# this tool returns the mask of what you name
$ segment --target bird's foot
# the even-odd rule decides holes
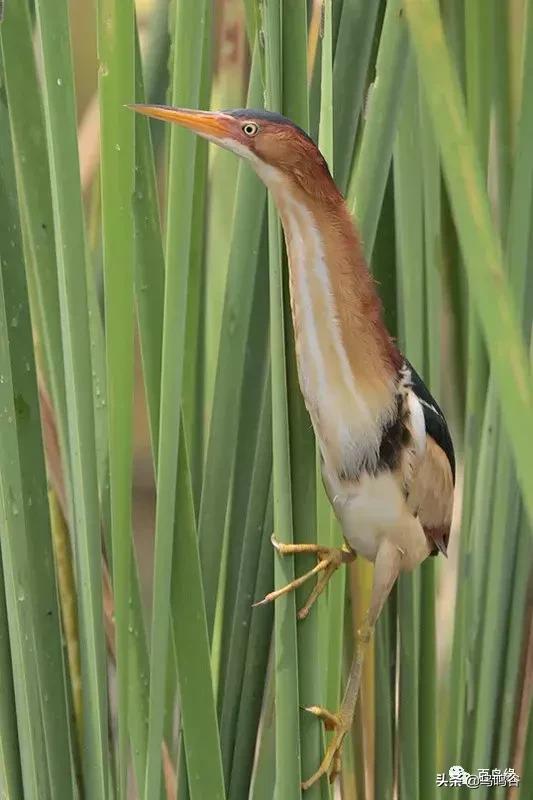
[[[283,595],[295,590],[310,578],[316,575],[318,576],[315,585],[303,607],[299,610],[297,615],[298,619],[304,619],[308,614],[313,604],[322,592],[331,577],[341,564],[350,562],[355,558],[355,554],[351,551],[341,548],[326,547],[316,544],[286,544],[279,541],[273,533],[271,538],[272,544],[280,555],[294,555],[304,553],[315,553],[318,561],[315,567],[281,588],[266,595],[264,599],[254,604],[256,606],[271,602]]]
[[[333,731],[334,733],[328,745],[323,759],[317,771],[307,780],[302,782],[302,790],[308,789],[319,780],[323,775],[328,775],[330,783],[333,783],[341,771],[341,754],[343,742],[346,735],[350,729],[352,720],[340,710],[337,714],[333,714],[323,707],[317,706],[311,706],[304,709],[322,720],[327,731]]]

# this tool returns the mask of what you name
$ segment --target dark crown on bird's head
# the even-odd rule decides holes
[[[242,108],[236,109],[226,109],[222,112],[239,119],[250,119],[268,122],[282,126],[287,126],[303,136],[310,142],[316,146],[316,144],[308,134],[299,126],[291,120],[279,113],[260,109]]]

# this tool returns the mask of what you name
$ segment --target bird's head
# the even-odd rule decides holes
[[[248,161],[268,187],[273,189],[280,180],[293,179],[303,190],[313,193],[320,189],[321,183],[332,184],[331,179],[325,160],[311,138],[300,128],[288,119],[278,114],[253,109],[237,109],[219,112],[212,112],[163,106],[138,104],[130,106],[135,111],[157,119],[175,123],[232,152]]]

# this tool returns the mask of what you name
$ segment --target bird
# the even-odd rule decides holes
[[[327,774],[332,781],[340,773],[342,744],[352,725],[366,651],[381,610],[400,573],[414,571],[428,556],[447,553],[452,518],[455,477],[454,447],[444,414],[413,366],[402,353],[386,327],[377,286],[367,266],[356,225],[317,145],[304,130],[281,114],[262,110],[235,109],[218,112],[140,104],[130,107],[147,116],[177,124],[237,155],[252,167],[272,195],[283,229],[288,259],[291,309],[299,384],[317,441],[325,491],[343,532],[343,547],[333,548],[314,543],[288,544],[271,537],[279,556],[315,553],[318,561],[313,569],[265,597],[260,603],[271,602],[317,575],[316,583],[298,617],[303,619],[337,568],[359,556],[374,563],[370,603],[356,637],[356,646],[340,708],[336,713],[316,705],[308,708],[333,733],[317,771],[301,785],[305,790]]]

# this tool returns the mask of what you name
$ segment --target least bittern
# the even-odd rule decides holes
[[[280,554],[317,553],[317,567],[261,601],[272,601],[317,574],[317,582],[299,617],[304,617],[338,566],[360,555],[375,563],[370,605],[358,635],[357,645],[341,707],[335,714],[317,706],[309,709],[334,732],[320,767],[302,786],[306,789],[328,772],[332,780],[340,770],[340,748],[353,720],[365,650],[384,602],[401,571],[410,571],[439,550],[446,555],[452,513],[455,470],[453,446],[444,416],[418,374],[397,347],[384,325],[381,305],[373,279],[366,266],[357,231],[319,149],[304,131],[279,114],[243,109],[217,113],[157,106],[135,105],[135,111],[181,125],[248,160],[274,197],[284,231],[290,269],[291,304],[300,386],[320,450],[323,481],[329,499],[342,528],[346,546],[341,549],[302,544],[286,545],[272,540]]]

